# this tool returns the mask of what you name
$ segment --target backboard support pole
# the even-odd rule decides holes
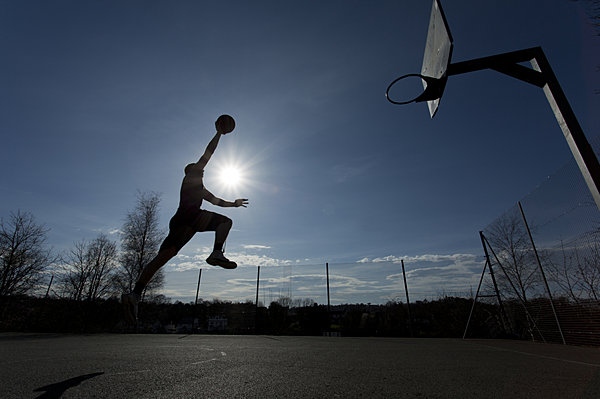
[[[491,69],[542,88],[552,109],[565,138],[597,206],[600,210],[600,164],[594,151],[587,139],[549,63],[541,47],[532,48],[450,64],[447,70],[447,76],[456,75],[486,69]],[[533,69],[520,65],[521,62],[530,62]]]

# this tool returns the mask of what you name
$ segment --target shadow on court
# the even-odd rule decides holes
[[[86,398],[90,397],[183,398],[268,398],[272,397],[301,398],[333,397],[398,398],[595,398],[600,397],[600,353],[599,349],[533,343],[520,341],[436,339],[245,336],[167,335],[46,335],[0,334],[0,362],[3,371],[0,375],[0,398]]]
[[[34,392],[45,392],[36,398],[40,399],[50,399],[61,398],[64,393],[70,388],[80,385],[84,381],[95,377],[104,374],[103,372],[97,372],[72,378],[58,383],[52,384],[42,387],[35,389]]]

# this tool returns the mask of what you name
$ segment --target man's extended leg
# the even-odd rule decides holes
[[[137,323],[138,309],[138,304],[144,290],[147,285],[158,270],[177,254],[180,248],[192,238],[195,232],[189,227],[177,228],[172,229],[160,248],[158,254],[143,269],[138,279],[132,292],[123,294],[121,299],[126,320],[131,324]]]
[[[145,288],[157,271],[163,266],[178,253],[177,247],[169,247],[164,249],[161,249],[154,259],[147,264],[142,271],[135,285],[133,292],[139,296],[140,298]]]
[[[134,290],[130,293],[124,293],[121,298],[125,316],[127,320],[130,324],[136,324],[138,315],[138,304],[144,289],[157,271],[172,258],[176,255],[178,251],[176,247],[171,247],[160,250],[153,260],[146,265],[139,277],[135,285]]]

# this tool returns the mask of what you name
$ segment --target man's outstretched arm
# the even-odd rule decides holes
[[[204,169],[206,165],[209,161],[213,154],[216,149],[220,139],[221,133],[217,132],[213,138],[211,140],[207,146],[204,153],[196,164],[196,166],[202,168],[200,169]]]
[[[204,153],[196,164],[196,167],[203,170],[216,150],[221,135],[224,135],[232,131],[235,127],[235,121],[231,116],[227,115],[221,115],[215,122],[215,127],[217,132],[213,138],[209,143]]]
[[[203,193],[203,199],[207,201],[216,206],[225,207],[247,207],[248,203],[248,199],[237,199],[233,202],[224,200],[215,196],[211,192],[204,188]]]

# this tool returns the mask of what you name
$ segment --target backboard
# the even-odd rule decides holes
[[[439,98],[427,101],[431,117],[433,118],[438,108],[446,81],[447,77],[446,72],[449,65],[450,65],[453,47],[453,40],[443,11],[439,0],[434,0],[432,7],[422,67],[421,71],[421,75],[435,78],[441,80],[442,86],[439,94]],[[427,85],[426,81],[422,82],[425,89]]]

